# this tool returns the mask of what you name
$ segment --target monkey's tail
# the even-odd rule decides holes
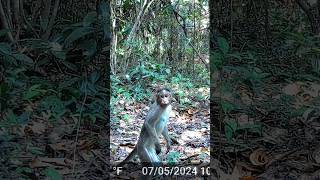
[[[116,166],[120,167],[119,166],[121,167],[133,158],[137,153],[137,147],[135,147],[131,153],[121,162]]]

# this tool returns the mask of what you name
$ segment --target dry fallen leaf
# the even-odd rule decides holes
[[[29,126],[31,130],[34,134],[43,134],[46,130],[46,125],[43,123],[33,121]]]
[[[301,90],[300,84],[298,83],[291,83],[293,84],[289,84],[282,89],[283,92],[288,95],[292,95],[293,96],[298,94]]]
[[[314,161],[318,164],[320,164],[320,146],[314,150],[312,154],[312,157]]]
[[[42,157],[38,157],[33,159],[30,165],[31,168],[44,167],[62,166],[69,166],[69,165],[71,161],[72,160],[69,160],[65,158],[50,158]]]
[[[252,153],[251,153],[249,158],[251,163],[254,165],[258,166],[262,166],[266,164],[266,162],[267,164],[269,160],[267,155],[265,151],[261,149],[258,149],[256,150]]]

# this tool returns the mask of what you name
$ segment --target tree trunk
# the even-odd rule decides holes
[[[316,2],[313,0],[296,0],[296,1],[300,7],[306,14],[309,20],[311,27],[312,33],[315,35],[320,35],[320,2],[319,0]]]

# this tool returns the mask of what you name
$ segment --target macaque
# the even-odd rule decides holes
[[[166,88],[158,89],[155,96],[155,102],[152,104],[142,127],[139,139],[134,149],[125,160],[118,164],[118,166],[123,166],[127,162],[131,160],[137,154],[142,163],[146,163],[157,164],[162,163],[158,155],[161,151],[160,141],[159,137],[161,133],[163,135],[167,143],[167,152],[169,152],[171,145],[171,140],[169,136],[168,131],[167,124],[169,119],[170,113],[172,109],[171,102],[172,95],[170,90]]]

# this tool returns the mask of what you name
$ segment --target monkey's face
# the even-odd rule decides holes
[[[165,90],[162,90],[158,92],[157,97],[157,101],[160,106],[166,106],[170,104],[171,100],[171,93],[169,91]]]

